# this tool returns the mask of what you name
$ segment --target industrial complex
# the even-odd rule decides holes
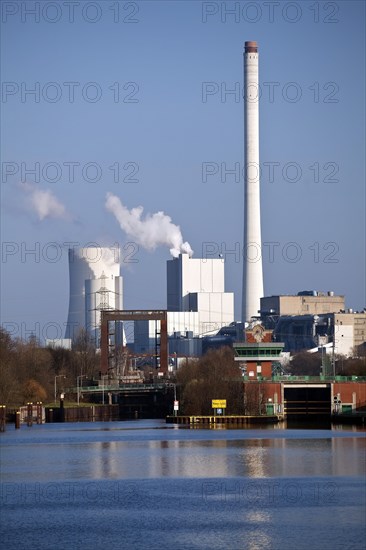
[[[321,348],[334,354],[350,355],[355,347],[364,345],[366,340],[366,313],[346,310],[344,296],[338,296],[333,291],[301,290],[295,295],[265,296],[264,290],[261,248],[259,157],[259,63],[258,44],[253,41],[246,41],[244,48],[244,224],[242,308],[242,318],[237,320],[234,313],[234,294],[225,288],[225,258],[220,255],[216,258],[198,258],[183,252],[166,262],[166,308],[168,350],[169,356],[174,357],[176,368],[181,357],[199,357],[209,349],[247,340],[245,330],[259,324],[271,332],[271,340],[283,343],[283,350],[290,353]],[[69,309],[64,340],[48,341],[48,345],[59,345],[70,348],[81,329],[85,330],[90,340],[98,350],[101,346],[101,312],[123,311],[123,284],[118,249],[88,247],[68,250],[70,286]],[[134,321],[133,337],[125,338],[122,320],[115,322],[109,338],[113,340],[111,347],[127,347],[134,355],[158,355],[161,328],[159,319],[140,317]]]
[[[70,296],[68,318],[64,341],[48,341],[48,345],[70,347],[82,328],[96,348],[101,350],[101,381],[89,392],[100,393],[107,387],[111,394],[121,392],[126,383],[140,381],[136,378],[141,362],[155,368],[161,377],[168,377],[168,372],[178,370],[181,361],[202,356],[210,349],[231,346],[246,383],[269,382],[261,396],[273,405],[272,413],[283,413],[286,386],[274,378],[286,375],[285,364],[291,353],[302,351],[333,355],[333,365],[335,355],[351,356],[355,349],[366,345],[366,311],[356,312],[345,309],[345,296],[338,296],[333,291],[301,290],[295,295],[264,296],[260,208],[259,155],[259,104],[258,47],[255,41],[247,41],[244,48],[244,219],[242,314],[240,321],[234,318],[234,293],[226,291],[225,282],[225,258],[220,255],[216,258],[196,258],[182,250],[166,263],[166,309],[157,311],[133,310],[125,311],[123,307],[123,281],[120,270],[118,250],[90,248],[69,250]],[[326,382],[324,370],[322,381],[318,381],[314,390],[326,403],[339,398],[340,393],[332,381]],[[356,389],[347,387],[347,406],[358,407],[363,398]],[[125,339],[124,322],[134,322],[133,338]],[[117,352],[125,349],[132,359],[127,367],[126,355]]]

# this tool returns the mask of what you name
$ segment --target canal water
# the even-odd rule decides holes
[[[5,433],[0,434],[1,454],[1,518],[0,547],[6,550],[52,549],[211,550],[364,550],[366,537],[365,478],[366,441],[363,429],[343,426],[326,430],[283,429],[273,425],[254,429],[190,429],[168,425],[159,420],[107,423],[50,424],[17,430],[9,426]]]

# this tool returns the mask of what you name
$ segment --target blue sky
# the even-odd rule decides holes
[[[235,317],[240,318],[243,229],[243,152],[242,53],[245,40],[255,40],[259,43],[261,96],[260,117],[261,204],[265,295],[296,292],[304,289],[331,290],[346,296],[346,305],[360,311],[365,305],[365,110],[365,4],[361,2],[114,2],[109,0],[96,2],[2,2],[2,119],[1,148],[2,170],[2,242],[1,319],[18,337],[45,328],[48,337],[60,336],[60,330],[49,328],[66,324],[68,303],[68,269],[65,242],[122,247],[125,308],[166,308],[166,260],[170,258],[169,247],[161,246],[152,251],[135,247],[131,258],[131,237],[123,232],[113,215],[105,207],[106,194],[111,191],[130,209],[142,205],[145,214],[161,211],[170,216],[199,258],[214,249],[226,256],[226,288],[235,293]],[[51,195],[54,205],[44,214],[30,202],[36,191]]]

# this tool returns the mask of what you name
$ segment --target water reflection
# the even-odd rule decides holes
[[[249,522],[247,546],[248,550],[264,550],[273,548],[272,541],[270,535],[270,530],[268,529],[268,525],[272,520],[271,514],[267,511],[256,509],[258,510],[250,510],[246,512],[245,519]]]
[[[121,423],[106,430],[106,426],[42,426],[1,434],[2,513],[3,545],[8,550],[33,547],[42,550],[61,547],[82,549],[96,547],[149,549],[154,548],[201,549],[244,548],[248,550],[263,550],[303,548],[363,548],[364,522],[364,494],[360,489],[364,476],[366,446],[364,434],[350,431],[250,430],[195,430],[167,429],[160,424],[135,424],[136,428]]]
[[[136,438],[136,432],[114,432],[112,441],[106,440],[106,431],[75,431],[75,439],[67,437],[60,438],[55,429],[53,442],[51,435],[44,441],[34,438],[23,446],[2,446],[3,478],[12,481],[23,478],[28,480],[101,479],[194,478],[227,478],[232,477],[263,478],[288,476],[292,477],[364,475],[366,440],[358,434],[354,438],[349,431],[347,437],[330,431],[318,432],[285,431],[281,433],[276,430],[263,433],[244,430],[228,430],[219,432],[219,439],[211,438],[215,432],[208,430],[159,431],[147,429]]]

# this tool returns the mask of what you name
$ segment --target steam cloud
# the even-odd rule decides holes
[[[192,256],[193,252],[188,242],[183,242],[183,238],[179,226],[173,224],[171,218],[163,212],[159,212],[145,215],[145,219],[142,219],[143,210],[142,206],[129,210],[124,206],[119,198],[111,193],[107,193],[105,206],[115,217],[119,223],[122,230],[144,248],[149,250],[153,250],[160,245],[166,245],[170,247],[170,252],[173,257],[177,257],[181,253],[186,253]]]
[[[36,213],[40,221],[42,221],[46,218],[60,218],[64,219],[67,218],[67,213],[65,207],[54,195],[50,190],[42,190],[33,184],[26,183],[22,187],[30,196],[30,206]]]
[[[86,260],[90,269],[92,270],[93,274],[96,279],[100,278],[103,272],[106,274],[110,271],[112,267],[119,263],[120,259],[120,254],[119,247],[115,247],[111,248],[97,246],[93,247],[88,247],[79,249],[78,253],[82,258]]]

